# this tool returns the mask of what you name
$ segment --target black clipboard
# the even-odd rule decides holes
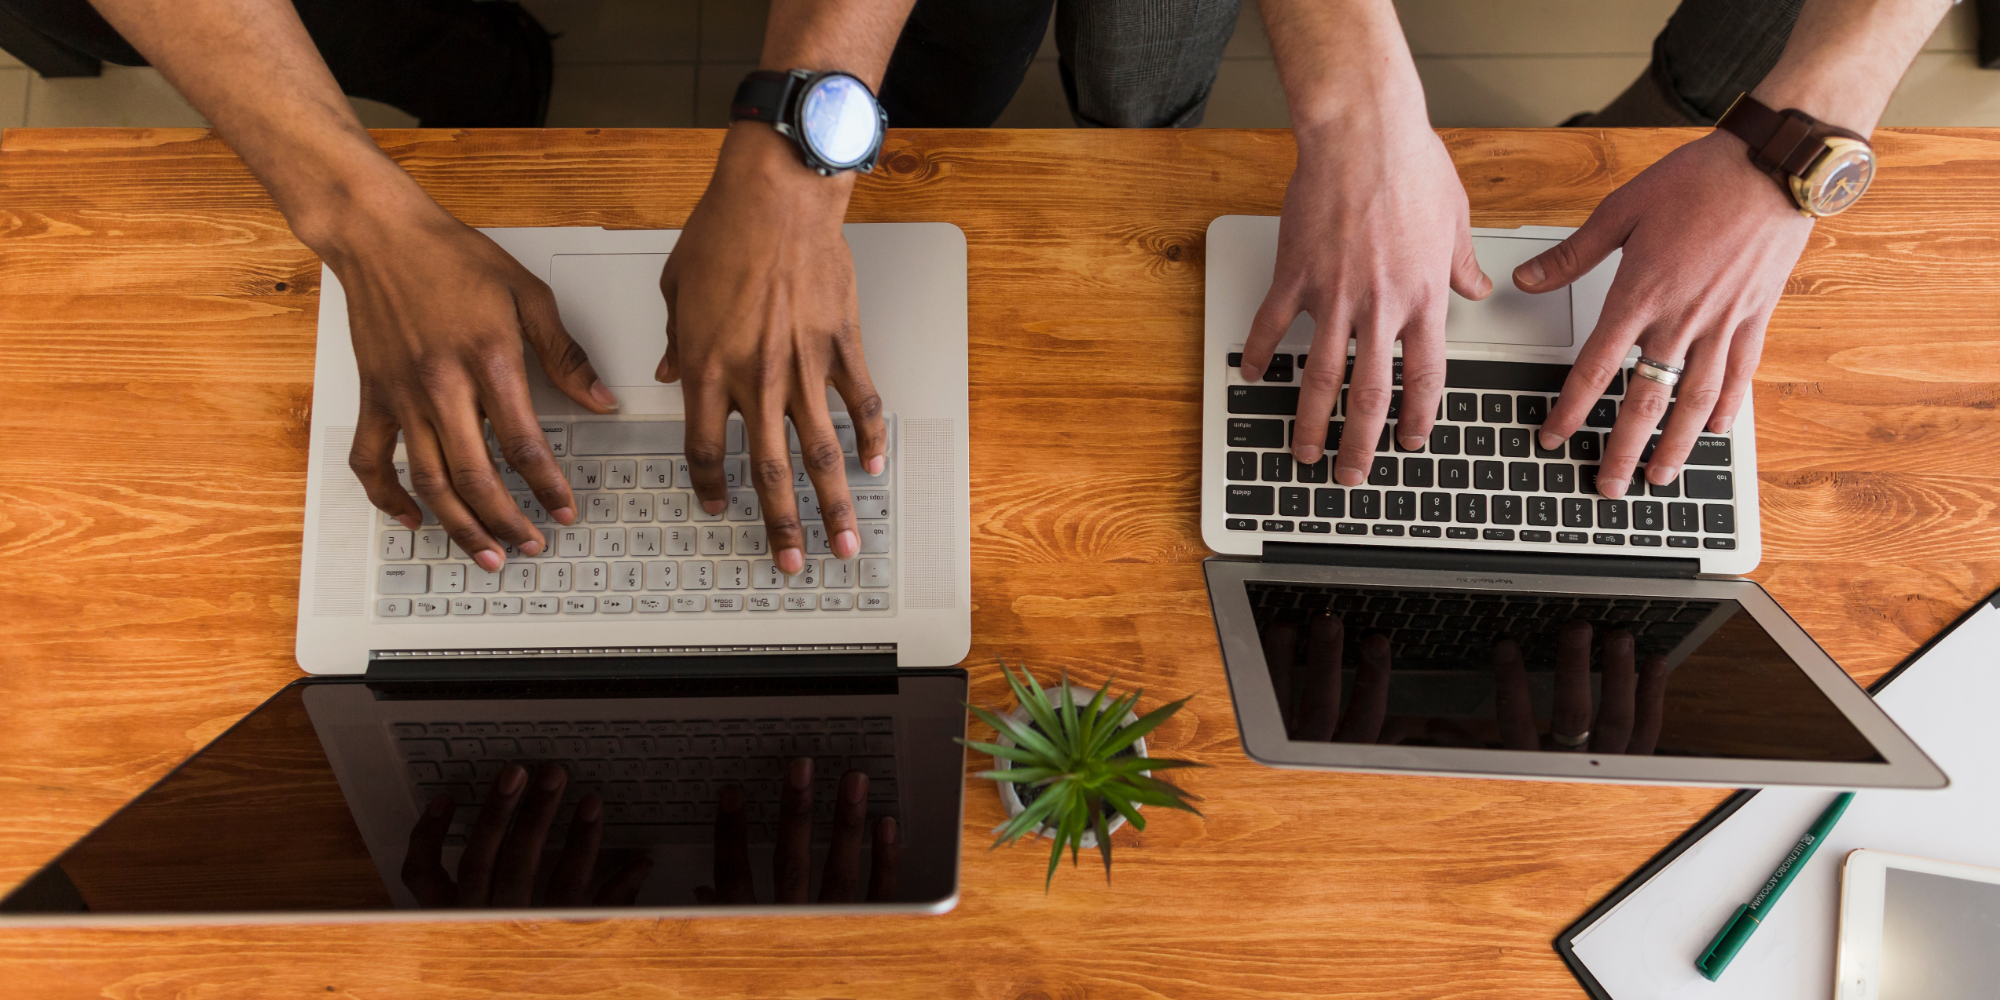
[[[1551,943],[1578,983],[1592,1000],[1613,1000],[1573,951],[1574,938],[1606,915],[1613,907],[1650,880],[1685,851],[1707,835],[1757,794],[1758,789],[1739,789],[1698,821],[1622,882],[1558,935]],[[1985,596],[1867,688],[1871,697],[1900,675],[1984,607],[2000,608],[2000,589]]]

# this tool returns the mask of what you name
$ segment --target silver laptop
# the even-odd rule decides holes
[[[850,225],[843,228],[854,257],[864,346],[871,375],[889,408],[890,451],[884,472],[870,476],[851,453],[846,474],[862,524],[862,551],[855,560],[834,560],[818,523],[812,485],[795,455],[795,483],[807,533],[806,572],[788,578],[774,570],[746,465],[740,419],[729,424],[730,505],[722,515],[708,516],[693,501],[684,458],[682,389],[652,378],[664,347],[665,309],[656,280],[679,232],[585,228],[496,229],[484,231],[552,287],[564,322],[621,404],[616,416],[591,415],[552,387],[529,354],[530,390],[552,448],[566,470],[583,515],[568,529],[550,521],[517,475],[500,466],[523,509],[550,539],[535,559],[513,554],[499,573],[487,573],[455,549],[433,517],[411,532],[372,507],[347,465],[360,394],[341,287],[330,271],[323,272],[297,638],[297,659],[310,674],[361,673],[375,660],[594,650],[669,655],[726,647],[782,653],[824,647],[891,651],[903,667],[957,664],[970,645],[966,242],[955,225],[927,223]],[[829,404],[851,450],[844,403],[830,391]]]
[[[1620,257],[1613,256],[1569,288],[1542,296],[1522,293],[1508,280],[1513,268],[1573,232],[1549,227],[1473,231],[1474,250],[1496,287],[1485,301],[1450,300],[1445,394],[1428,445],[1406,451],[1383,428],[1367,482],[1350,489],[1330,480],[1331,456],[1303,466],[1289,454],[1301,374],[1311,351],[1313,321],[1300,315],[1259,383],[1245,383],[1238,369],[1246,331],[1273,278],[1279,219],[1220,217],[1208,229],[1201,514],[1210,596],[1247,752],[1277,766],[1685,784],[1940,787],[1946,778],[1756,584],[1738,577],[1760,561],[1754,417],[1747,397],[1730,433],[1702,433],[1680,476],[1664,487],[1643,483],[1619,500],[1596,494],[1597,463],[1622,401],[1636,351],[1577,433],[1552,452],[1534,438],[1600,313]],[[1328,431],[1329,452],[1338,447],[1346,392]]]

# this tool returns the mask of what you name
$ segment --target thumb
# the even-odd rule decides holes
[[[1582,227],[1556,245],[1517,267],[1513,274],[1514,282],[1521,290],[1532,293],[1544,293],[1565,287],[1587,273],[1623,244],[1630,233],[1632,221],[1614,198],[1607,198],[1593,213]]]
[[[1493,286],[1491,279],[1485,274],[1478,264],[1468,224],[1462,222],[1458,230],[1450,276],[1450,288],[1468,300],[1481,300],[1491,293]]]
[[[544,287],[516,293],[517,313],[523,335],[533,350],[553,385],[576,402],[598,413],[612,412],[618,408],[618,400],[598,377],[583,348],[570,337],[563,325],[552,294]]]

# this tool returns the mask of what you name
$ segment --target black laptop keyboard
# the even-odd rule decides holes
[[[562,812],[549,835],[558,844],[576,802],[588,793],[597,792],[605,806],[605,843],[610,846],[712,842],[720,789],[733,784],[745,790],[752,842],[770,842],[778,816],[783,770],[789,759],[802,756],[814,759],[814,840],[829,840],[838,781],[849,769],[869,775],[869,820],[897,813],[896,741],[891,717],[848,718],[584,721],[400,722],[391,726],[419,810],[440,792],[450,794],[458,806],[448,843],[461,845],[502,766],[511,760],[533,769],[545,761],[559,763],[569,775]]]
[[[1666,654],[1713,615],[1720,601],[1661,598],[1615,598],[1559,595],[1493,594],[1249,582],[1248,595],[1259,624],[1284,615],[1302,621],[1312,614],[1331,613],[1340,617],[1346,636],[1343,661],[1354,664],[1358,637],[1376,631],[1389,637],[1392,663],[1396,669],[1490,670],[1493,643],[1503,635],[1519,642],[1527,669],[1553,670],[1557,636],[1572,619],[1588,622],[1599,635],[1618,629],[1633,634],[1637,655]]]
[[[1397,390],[1365,485],[1345,489],[1329,475],[1345,422],[1347,389],[1343,389],[1327,434],[1327,454],[1311,466],[1295,462],[1289,452],[1300,390],[1293,383],[1308,355],[1278,354],[1260,384],[1229,384],[1224,492],[1227,528],[1294,542],[1357,536],[1444,538],[1467,542],[1521,542],[1584,546],[1600,550],[1734,549],[1738,541],[1731,434],[1702,434],[1677,480],[1662,487],[1644,483],[1642,471],[1623,499],[1597,496],[1596,480],[1605,440],[1617,417],[1630,369],[1616,376],[1579,431],[1555,450],[1542,450],[1534,437],[1570,369],[1565,364],[1448,360],[1445,393],[1428,445],[1410,452],[1391,440],[1402,392]],[[1395,384],[1401,385],[1402,361],[1395,362]],[[1232,372],[1240,365],[1240,354],[1229,355]],[[1643,454],[1650,457],[1657,432]]]

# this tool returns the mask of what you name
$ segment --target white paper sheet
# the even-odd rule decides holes
[[[1572,941],[1575,953],[1614,1000],[1752,997],[1762,1000],[1828,1000],[1832,995],[1841,863],[1848,851],[1863,848],[1990,866],[2000,866],[2000,610],[1985,605],[1881,691],[1877,702],[1946,773],[1952,785],[1940,791],[1861,791],[1832,833],[1719,980],[1712,984],[1695,971],[1694,963],[1722,924],[1750,897],[1835,794],[1826,790],[1765,789]]]

